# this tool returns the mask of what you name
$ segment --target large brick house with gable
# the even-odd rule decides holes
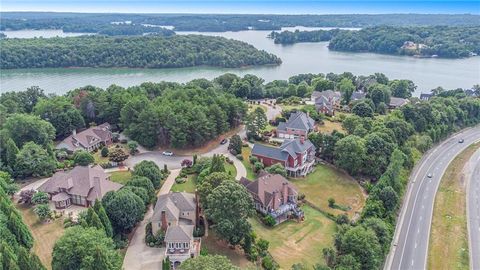
[[[303,219],[304,215],[303,211],[297,206],[298,194],[296,187],[281,175],[275,174],[262,173],[258,178],[258,179],[253,182],[243,177],[240,179],[240,183],[244,186],[251,195],[254,201],[255,209],[259,212],[265,215],[271,215],[275,220],[277,225],[278,224],[292,217],[299,219]]]
[[[109,123],[104,123],[98,126],[94,126],[77,133],[76,130],[73,130],[72,134],[66,138],[56,146],[56,149],[65,149],[68,151],[73,152],[79,150],[84,150],[90,152],[103,146],[112,144],[112,136],[111,127]]]
[[[286,169],[288,174],[295,177],[300,176],[304,176],[312,171],[315,163],[315,146],[307,139],[301,137],[293,140],[285,140],[280,147],[276,147],[259,144],[254,144],[251,154],[259,159],[264,165],[266,167],[276,164],[282,164]]]
[[[287,122],[280,122],[276,130],[277,136],[279,138],[292,139],[297,138],[302,136],[307,137],[310,132],[314,130],[315,121],[307,114],[303,112],[299,111],[297,112],[293,112],[290,116]]]

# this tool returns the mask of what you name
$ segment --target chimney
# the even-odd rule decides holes
[[[288,198],[288,183],[286,182],[285,181],[282,185],[283,204],[287,204]]]
[[[304,144],[305,140],[305,137],[304,136],[300,136],[300,143],[303,144]]]
[[[98,195],[103,194],[101,193],[101,189],[100,178],[98,177],[94,177],[94,182],[93,184],[96,189]]]
[[[279,205],[278,204],[278,191],[274,191],[272,195],[273,195],[273,202],[272,206],[273,210],[276,210],[277,209]]]
[[[168,225],[166,217],[166,211],[164,210],[162,210],[161,215],[161,228],[165,233],[168,227]]]
[[[200,208],[198,193],[198,192],[199,191],[195,190],[195,221],[197,228],[199,225]]]
[[[72,131],[72,135],[75,136],[76,134],[76,129],[73,129]]]

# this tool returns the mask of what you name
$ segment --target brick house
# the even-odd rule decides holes
[[[197,197],[193,194],[181,192],[172,192],[158,197],[151,220],[152,226],[152,232],[154,235],[161,230],[165,232],[165,257],[169,257],[174,270],[184,261],[190,258],[196,257],[200,254],[201,240],[193,236],[194,229],[199,219],[199,210]]]
[[[104,172],[103,168],[97,165],[93,166],[77,166],[70,171],[66,172],[62,171],[56,173],[36,190],[48,193],[56,208],[61,209],[67,208],[72,204],[86,207],[93,206],[96,199],[101,200],[106,193],[110,191],[116,191],[123,187],[123,185],[110,181],[110,176]]]
[[[311,98],[315,103],[315,107],[317,111],[326,115],[333,116],[335,115],[335,111],[339,109],[340,108],[341,94],[340,92],[331,90],[321,91],[323,92],[315,91],[313,92]]]
[[[265,215],[271,215],[275,220],[277,225],[278,224],[290,218],[304,219],[304,212],[297,206],[298,192],[294,185],[282,176],[278,174],[273,174],[263,173],[254,182],[242,177],[239,182],[244,185],[253,198],[256,210]]]
[[[66,138],[56,146],[56,149],[65,149],[68,151],[73,152],[79,150],[84,150],[90,152],[101,147],[105,145],[110,145],[112,142],[112,136],[111,127],[109,123],[104,123],[97,126],[91,127],[78,133],[74,130],[71,135]]]
[[[315,121],[307,114],[303,112],[299,111],[297,112],[293,112],[290,116],[287,122],[280,122],[276,130],[276,134],[278,138],[292,139],[297,138],[302,136],[307,137],[310,132],[313,131],[315,125]]]
[[[282,164],[286,169],[288,174],[295,177],[300,176],[304,176],[312,171],[315,163],[315,146],[307,139],[301,137],[293,140],[285,140],[280,147],[275,147],[259,144],[254,144],[251,154],[259,159],[264,165],[266,167],[276,164]]]

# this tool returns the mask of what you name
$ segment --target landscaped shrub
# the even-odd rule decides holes
[[[263,169],[264,167],[263,163],[259,162],[255,162],[257,163],[254,163],[254,172],[256,172],[256,173]]]
[[[266,215],[263,219],[263,223],[268,226],[272,227],[276,225],[276,222],[274,218],[270,215]]]
[[[150,221],[146,226],[145,229],[145,242],[148,246],[153,247],[161,247],[164,241],[164,234],[162,230],[160,230],[154,235],[152,231],[152,225]]]
[[[341,214],[336,217],[336,223],[340,225],[343,224],[348,224],[350,222],[348,216],[345,214]]]
[[[101,156],[103,157],[107,157],[109,153],[109,151],[107,147],[103,147],[101,151]]]
[[[243,156],[241,154],[237,154],[236,157],[238,160],[242,161],[243,160]]]
[[[331,209],[332,208],[335,206],[335,199],[330,197],[329,199],[328,197],[328,205]]]
[[[275,262],[271,256],[267,256],[262,259],[262,267],[267,270],[274,270],[279,269],[279,267],[277,263]]]
[[[249,162],[252,164],[254,164],[260,160],[255,156],[250,156],[249,158]]]

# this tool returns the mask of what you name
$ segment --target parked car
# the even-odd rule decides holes
[[[428,178],[432,178],[433,176],[433,174],[432,173],[428,173],[427,176]]]
[[[174,155],[173,152],[169,151],[164,151],[163,150],[162,155],[167,156],[173,156]]]
[[[463,137],[462,139],[461,139],[457,142],[462,143],[464,142],[464,141]]]
[[[226,139],[224,139],[219,143],[223,145],[227,143],[229,141]]]

